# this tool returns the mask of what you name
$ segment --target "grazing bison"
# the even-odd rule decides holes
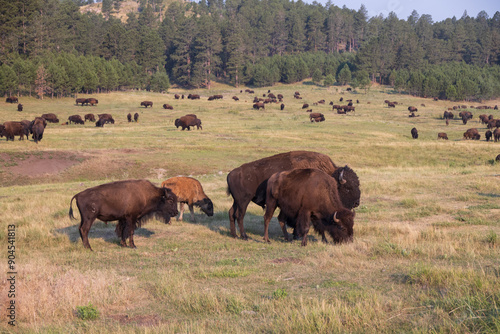
[[[239,98],[237,96],[233,96],[232,99],[235,101],[239,101]]]
[[[409,106],[408,109],[409,112],[416,112],[419,110],[417,108],[413,106]]]
[[[94,114],[90,113],[88,115],[87,113],[84,117],[84,120],[87,121],[87,120],[91,122],[95,122],[95,118]]]
[[[82,119],[80,115],[73,115],[68,117],[69,124],[73,123],[78,124],[83,124],[85,123],[83,119]]]
[[[320,113],[314,112],[316,113],[312,113],[309,115],[311,123],[312,122],[320,122],[325,121],[324,115],[321,113]]]
[[[42,114],[41,117],[45,119],[47,122],[52,123],[58,123],[59,121],[59,120],[55,114],[51,113],[46,113],[48,114]]]
[[[174,97],[175,99],[179,99],[180,98],[179,94],[175,94]]]
[[[19,121],[9,121],[5,122],[0,130],[0,136],[5,136],[7,141],[11,140],[14,141],[15,136],[20,136],[18,140],[24,140],[25,135],[27,140],[28,138],[29,133],[29,129],[26,125]]]
[[[496,128],[493,132],[494,141],[496,141],[494,142],[500,141],[500,128]]]
[[[490,141],[492,137],[493,134],[492,133],[490,130],[487,130],[485,133],[485,135],[486,141]]]
[[[320,153],[307,151],[292,151],[264,158],[244,164],[239,167],[232,170],[227,176],[228,192],[233,198],[233,202],[232,206],[229,210],[230,228],[230,232],[233,237],[237,237],[235,225],[236,219],[242,239],[248,238],[244,230],[243,221],[248,206],[251,201],[262,207],[265,207],[267,181],[271,175],[277,172],[299,168],[314,168],[322,170],[337,180],[342,203],[347,209],[352,209],[358,206],[360,198],[359,180],[355,172],[347,166],[343,167],[337,167],[328,156]]]
[[[10,96],[12,97],[7,97],[6,99],[6,103],[18,103],[18,98],[14,96]]]
[[[114,120],[112,116],[109,114],[98,114],[99,120],[95,123],[96,127],[103,127],[104,124],[109,123],[114,124]]]
[[[89,98],[87,99],[83,102],[87,105],[91,104],[89,105],[93,106],[98,104],[98,100],[94,98]]]
[[[413,139],[418,139],[418,131],[415,127],[411,129],[411,134]]]
[[[395,103],[391,102],[388,102],[390,103],[386,103],[388,104],[388,108],[392,108],[390,107],[395,108]]]
[[[17,106],[17,110],[20,112],[23,111],[23,105],[22,104],[18,104]]]
[[[32,134],[32,137],[36,144],[37,143],[43,138],[43,136],[44,130],[47,123],[46,123],[45,119],[44,119],[40,117],[36,117],[31,123],[29,127]]]
[[[466,139],[479,140],[480,138],[480,134],[479,134],[477,129],[475,128],[470,128],[472,129],[468,129],[465,133],[464,131],[464,139]]]
[[[99,219],[106,223],[110,221],[119,221],[115,230],[117,236],[121,239],[120,246],[127,247],[126,241],[129,237],[129,247],[136,248],[133,238],[134,230],[147,220],[155,217],[169,224],[171,216],[177,216],[177,196],[168,188],[157,187],[147,180],[125,180],[104,184],[87,189],[73,196],[70,202],[69,217],[75,219],[73,215],[72,203],[76,198],[76,204],[80,213],[81,220],[79,228],[80,235],[85,248],[92,250],[87,237],[94,220]]]
[[[258,102],[253,104],[253,108],[257,110],[261,109],[265,109],[265,104],[262,102]]]
[[[285,106],[286,105],[282,103],[280,106],[280,110],[284,110]]]
[[[444,111],[443,118],[447,120],[452,119],[454,118],[454,114],[452,112]]]
[[[306,103],[304,103],[302,107],[302,109],[306,109],[310,106]]]
[[[76,105],[82,104],[80,105],[83,106],[87,99],[85,98],[77,98],[76,101]]]
[[[128,122],[131,122],[132,120],[132,116],[130,112],[129,114],[128,112],[127,117]]]
[[[163,108],[166,109],[173,110],[173,106],[172,106],[168,104],[163,104]]]
[[[172,177],[162,182],[162,187],[170,188],[173,193],[177,196],[177,199],[180,204],[180,214],[178,220],[183,220],[184,204],[188,205],[193,221],[195,222],[194,210],[193,206],[197,206],[208,216],[213,216],[213,203],[204,192],[202,187],[199,181],[190,177]]]
[[[438,137],[437,139],[449,140],[448,139],[447,134],[443,132],[439,132],[441,133],[438,133]]]
[[[316,231],[321,234],[323,242],[327,242],[325,231],[329,233],[335,243],[352,241],[354,220],[354,213],[342,205],[338,191],[337,181],[329,175],[319,169],[295,169],[287,171],[277,172],[269,178],[266,190],[266,210],[264,216],[264,240],[269,242],[268,231],[269,224],[276,208],[280,207],[280,213],[278,217],[285,239],[289,240],[286,228],[286,223],[298,229],[298,233],[302,238],[302,246],[307,246],[307,236],[311,223]]]
[[[202,129],[201,122],[201,120],[197,118],[197,116],[193,114],[189,114],[184,116],[183,116],[178,119],[176,119],[174,123],[177,129],[180,125],[184,131],[187,128],[189,132],[191,127],[197,126],[197,129]]]
[[[153,102],[151,101],[142,101],[140,105],[145,107],[146,109],[148,106],[153,107]]]
[[[134,115],[134,121],[137,122],[138,122],[139,115],[140,114],[136,113]]]

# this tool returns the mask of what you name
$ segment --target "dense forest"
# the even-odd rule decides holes
[[[367,89],[372,82],[391,85],[397,90],[415,95],[454,100],[479,100],[500,96],[500,11],[490,17],[483,11],[474,18],[464,13],[461,18],[451,18],[435,23],[430,15],[420,15],[415,11],[405,20],[395,15],[368,17],[364,5],[357,10],[337,7],[330,2],[325,5],[286,0],[223,0],[192,2],[173,2],[166,6],[163,0],[138,0],[138,11],[121,20],[114,15],[124,5],[124,0],[102,0],[101,13],[82,12],[80,7],[94,1],[70,0],[0,0],[0,94],[66,96],[81,92],[102,92],[123,89],[145,89],[155,91],[166,91],[172,82],[182,87],[209,88],[214,80],[234,85],[265,86],[279,82],[290,83],[310,78],[318,85],[348,84]]]

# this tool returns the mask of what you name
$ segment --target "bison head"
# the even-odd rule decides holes
[[[353,238],[353,229],[355,213],[347,209],[342,209],[335,212],[332,218],[332,224],[326,225],[326,230],[330,235],[335,243],[351,242]]]
[[[177,206],[177,196],[172,192],[170,188],[161,188],[164,192],[161,197],[156,213],[157,218],[167,224],[170,223],[171,217],[175,217],[178,213]]]
[[[204,198],[204,199],[194,203],[194,205],[198,206],[206,215],[210,217],[213,216],[213,205],[212,201],[208,198]]]
[[[345,167],[337,168],[332,176],[338,183],[338,190],[341,201],[345,208],[352,209],[360,205],[360,195],[359,180],[357,174],[350,168],[346,165]]]

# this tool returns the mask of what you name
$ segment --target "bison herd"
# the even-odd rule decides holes
[[[360,196],[359,180],[355,172],[347,166],[339,167],[326,155],[320,153],[307,151],[292,151],[268,157],[244,164],[232,170],[227,176],[228,193],[233,199],[233,204],[229,211],[230,232],[233,237],[237,237],[235,223],[236,219],[242,240],[248,238],[244,229],[243,219],[248,205],[252,201],[266,209],[264,216],[264,240],[269,242],[268,227],[275,210],[279,207],[281,212],[278,217],[285,239],[290,240],[285,226],[293,227],[293,239],[302,239],[302,246],[307,246],[307,237],[310,226],[321,235],[323,242],[328,242],[324,232],[328,232],[334,243],[348,242],[353,240],[354,230],[355,207],[359,206]],[[170,223],[170,218],[178,215],[177,203],[181,204],[178,220],[182,220],[184,204],[188,205],[194,223],[194,206],[198,207],[208,216],[214,216],[213,203],[205,193],[199,181],[190,177],[174,177],[166,180],[158,187],[146,180],[127,180],[108,183],[87,189],[73,196],[70,201],[69,218],[75,219],[73,212],[73,201],[75,201],[80,215],[79,231],[84,247],[91,249],[88,237],[90,229],[96,219],[106,222],[118,221],[115,231],[123,248],[127,246],[135,248],[133,237],[135,230],[148,220],[155,217],[165,223]]]

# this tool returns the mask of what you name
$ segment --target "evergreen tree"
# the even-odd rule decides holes
[[[323,85],[327,87],[332,86],[336,83],[334,75],[330,74],[326,75],[323,82]]]
[[[352,75],[348,65],[346,63],[339,72],[337,81],[342,85],[346,85],[347,84],[351,81]]]
[[[317,84],[319,84],[321,81],[323,77],[322,73],[320,69],[316,68],[314,72],[313,73],[312,77],[312,81]]]
[[[222,37],[218,28],[212,19],[208,16],[202,16],[198,22],[198,30],[199,32],[195,39],[194,45],[195,61],[193,80],[193,84],[196,86],[202,86],[210,89],[214,74],[220,64],[220,54],[222,50]]]
[[[150,90],[154,92],[161,92],[159,93],[167,92],[170,87],[170,82],[167,74],[165,70],[161,69],[155,73],[151,78],[150,86]]]
[[[43,98],[47,90],[47,84],[46,80],[48,75],[42,62],[38,66],[36,74],[35,86],[35,90],[37,94],[40,99],[44,99]]]

